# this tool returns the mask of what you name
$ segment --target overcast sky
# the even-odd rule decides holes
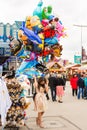
[[[58,16],[59,18],[62,22],[64,26],[67,30],[66,31],[68,35],[68,37],[64,38],[61,39],[59,43],[63,45],[62,58],[64,59],[68,59],[73,62],[73,58],[75,53],[79,53],[80,55],[81,47],[81,27],[73,26],[74,25],[87,25],[87,0],[43,0],[43,7],[46,6],[51,5],[53,9],[53,15]],[[15,20],[25,20],[26,16],[32,15],[33,13],[33,11],[36,7],[39,1],[40,0],[0,0],[0,22],[6,23],[9,22],[11,24],[13,24]],[[82,42],[83,46],[86,48],[87,51],[87,28],[85,27],[83,28],[82,29]]]

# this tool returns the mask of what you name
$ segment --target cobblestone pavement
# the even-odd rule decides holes
[[[44,117],[43,119],[43,123],[45,127],[44,129],[43,127],[43,130],[81,130],[81,129],[70,121],[66,119],[65,118],[60,116],[59,117],[55,117],[51,116],[53,117]],[[32,117],[28,119],[26,123],[26,126],[19,128],[13,128],[3,129],[6,130],[42,130],[42,127],[41,129],[40,127],[36,125],[35,120],[37,118],[33,117]],[[2,130],[1,127],[0,130]]]
[[[55,117],[51,116],[53,117],[44,117],[43,119],[43,123],[45,127],[45,129],[44,127],[43,130],[81,130],[80,128],[68,120],[60,116],[59,117]],[[42,130],[43,129],[42,128],[41,128],[37,126],[36,127],[35,118],[34,119],[33,117],[29,119],[27,123],[27,128],[30,130]],[[20,129],[23,130],[23,129],[24,128]]]

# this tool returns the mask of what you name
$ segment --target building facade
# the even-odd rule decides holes
[[[2,65],[3,67],[3,71],[5,71],[9,70],[12,65],[16,68],[15,69],[17,68],[17,57],[15,57],[11,56],[11,50],[10,52],[9,42],[10,44],[9,36],[11,36],[15,38],[16,39],[18,39],[18,31],[22,24],[22,21],[15,21],[15,23],[11,25],[10,23],[4,24],[2,21],[0,24],[0,57],[5,57],[10,56],[11,57],[10,60],[11,61],[7,61]]]

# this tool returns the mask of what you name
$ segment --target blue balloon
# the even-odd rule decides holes
[[[24,72],[25,69],[29,69],[36,65],[37,64],[39,63],[35,60],[32,61],[28,61],[30,62],[23,61],[19,68],[17,69],[16,74],[17,75],[19,75]]]
[[[23,55],[24,53],[24,49],[20,50],[18,54],[15,56],[19,57]]]
[[[25,71],[23,74],[28,76],[28,78],[30,77],[37,76],[35,77],[39,76],[42,76],[42,73],[35,70],[28,70],[30,71]]]
[[[53,45],[57,43],[58,43],[58,38],[56,37],[52,37],[54,38],[46,38],[45,41],[48,45]]]
[[[40,19],[41,21],[42,19],[42,9],[43,1],[41,0],[38,4],[36,8],[33,12],[33,16],[37,15]]]
[[[38,43],[42,43],[42,42],[38,35],[33,32],[34,31],[27,29],[29,28],[23,27],[20,29],[23,30],[25,35],[32,41],[36,41]]]
[[[48,55],[44,57],[42,57],[43,62],[47,62],[45,63],[49,62],[49,58],[50,60],[49,55]]]
[[[55,17],[52,15],[51,15],[47,18],[50,20],[51,20]]]

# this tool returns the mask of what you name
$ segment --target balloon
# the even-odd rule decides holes
[[[25,35],[24,34],[23,30],[19,30],[18,33],[18,38],[22,41],[24,45],[28,44],[28,37]],[[30,41],[30,40],[29,39],[29,41]]]
[[[29,53],[31,54],[28,54],[26,59],[24,60],[27,61],[31,61],[36,59],[35,53],[31,52]]]
[[[19,73],[16,73],[16,77],[19,77],[19,80],[21,76],[23,79],[21,80],[25,79],[23,77],[27,76],[27,78],[33,78],[34,76],[39,77],[40,76],[44,76],[44,74],[39,71],[35,68],[26,69],[28,68],[25,69],[25,70],[18,74]]]
[[[54,15],[51,15],[47,18],[50,20],[52,20],[54,17]]]
[[[48,55],[44,57],[42,57],[44,63],[45,61],[46,63],[49,62],[49,55]]]
[[[49,20],[45,19],[44,18],[41,22],[43,26],[44,27],[45,27],[49,24]]]
[[[20,57],[21,59],[25,59],[25,61],[30,61],[36,59],[35,53],[28,51],[27,51],[23,49],[17,54],[17,57]]]
[[[42,76],[42,73],[35,70],[36,69],[32,70],[32,69],[28,71],[24,71],[23,74],[28,76],[28,78],[33,78],[34,76],[39,77],[37,76]]]
[[[51,17],[50,18],[52,11],[52,6],[47,6],[49,7],[44,7],[42,11],[42,19],[50,19]]]
[[[47,45],[50,45],[48,46],[53,45],[57,43],[58,43],[58,38],[56,37],[52,37],[54,38],[47,38],[45,39],[45,43],[47,43]]]
[[[32,16],[27,16],[26,19],[26,23],[25,24],[26,28],[30,29],[31,31],[32,29],[32,27],[30,21]]]
[[[59,41],[60,37],[62,37],[66,36],[66,33],[64,31],[64,27],[60,21],[56,22],[55,20],[56,24],[56,28],[57,32],[56,30],[56,37],[57,35]]]
[[[38,35],[36,35],[33,31],[26,28],[27,27],[22,27],[21,30],[23,30],[25,35],[32,41],[36,41],[38,43],[42,43],[42,42]]]
[[[10,42],[11,41],[9,45],[11,50],[12,55],[18,55],[16,54],[20,51],[23,44],[22,41],[21,41],[18,39],[10,38]]]
[[[35,26],[32,28],[35,34],[37,34],[41,32],[42,32],[42,28],[37,27],[39,26]]]
[[[37,65],[35,66],[38,70],[42,72],[46,72],[48,70],[46,66],[42,64],[38,63],[39,64],[35,64]]]
[[[26,22],[26,27],[29,29],[35,31],[33,32],[37,34],[42,31],[42,25],[39,17],[37,16],[32,16],[30,17],[31,16],[27,17]]]
[[[24,48],[20,50],[19,53],[18,52],[16,56],[19,57],[23,55],[24,53]]]
[[[59,23],[61,22],[57,22],[56,25],[56,30],[57,28],[58,32],[61,32],[64,28],[62,24]]]
[[[61,51],[63,50],[62,45],[61,46],[58,42],[58,44],[56,44],[52,46],[51,45],[51,49],[53,52],[54,56],[60,57],[61,55]]]
[[[44,7],[42,11],[42,19],[48,19],[47,12],[47,7]]]
[[[34,50],[35,54],[40,54],[42,52],[42,48],[38,46],[43,45],[41,44],[37,45],[39,44],[34,44]]]
[[[22,40],[22,43],[20,47],[20,49],[16,54],[16,56],[21,58],[22,60],[22,62],[20,66],[17,70],[16,72],[16,76],[23,74],[28,76],[28,78],[33,78],[34,74],[36,76],[43,76],[43,72],[45,75],[48,71],[48,70],[43,63],[46,62],[46,63],[50,61],[50,60],[54,60],[55,56],[59,57],[60,55],[61,57],[62,46],[58,44],[59,40],[61,36],[65,36],[64,28],[62,22],[58,19],[60,18],[55,17],[52,14],[52,6],[48,6],[43,8],[42,10],[42,6],[43,4],[42,0],[40,0],[36,8],[33,12],[33,16],[29,16],[27,17],[25,22],[23,22],[22,26],[19,31],[18,34],[18,39],[19,37],[21,42]]]
[[[47,28],[47,29],[43,31],[45,39],[46,38],[51,38],[55,36],[55,30],[50,28]]]
[[[43,1],[41,0],[40,1],[37,6],[35,10],[33,11],[33,15],[37,15],[40,19],[41,21],[42,19],[42,9]]]
[[[42,27],[41,22],[38,16],[32,16],[30,19],[30,23],[32,27],[37,26]]]
[[[47,8],[48,10],[48,14],[51,14],[52,12],[52,6],[48,6]]]
[[[51,17],[52,10],[52,6],[48,6],[47,9],[48,9],[48,13],[47,16],[48,14],[48,18],[50,21],[53,17],[52,15]]]
[[[24,61],[23,61],[18,69],[17,68],[16,75],[17,75],[22,73],[25,69],[29,69],[36,65],[38,62],[35,60],[33,60],[28,62]]]
[[[39,56],[43,56],[41,57],[49,55],[51,52],[51,50],[47,49],[49,50],[45,50],[45,48]]]

